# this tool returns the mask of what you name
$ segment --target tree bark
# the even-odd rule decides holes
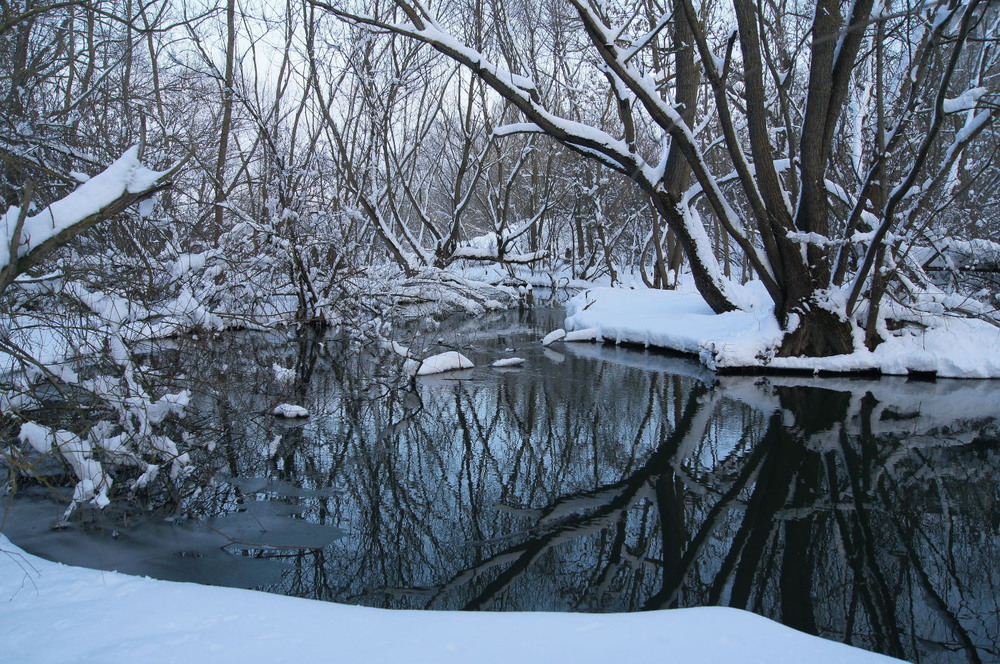
[[[222,227],[224,208],[222,204],[226,200],[225,170],[228,153],[228,144],[232,128],[233,88],[235,81],[235,0],[227,0],[226,11],[226,56],[222,95],[222,116],[220,126],[220,139],[215,169],[214,224],[213,233],[218,233]]]

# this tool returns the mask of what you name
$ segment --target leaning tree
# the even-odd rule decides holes
[[[994,137],[991,123],[997,107],[997,44],[1000,13],[995,3],[982,0],[833,0],[738,1],[714,7],[691,0],[568,0],[548,3],[562,28],[549,32],[565,40],[567,23],[572,27],[574,67],[590,66],[596,93],[584,98],[615,111],[595,122],[580,122],[565,102],[572,92],[536,75],[536,63],[561,49],[539,45],[535,29],[530,41],[518,39],[516,0],[463,0],[426,4],[418,0],[307,0],[344,20],[422,42],[469,69],[523,115],[525,121],[496,130],[543,134],[631,179],[646,194],[682,247],[698,290],[716,313],[739,308],[738,296],[719,266],[713,242],[737,246],[773,300],[775,316],[787,332],[779,354],[820,356],[852,352],[860,329],[872,348],[908,309],[919,308],[933,288],[912,258],[912,247],[941,214],[960,204],[973,181],[996,167],[989,149],[981,160],[971,159],[969,146]],[[471,11],[491,17],[495,45],[473,48],[454,36]]]

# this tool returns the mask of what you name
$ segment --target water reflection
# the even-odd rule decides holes
[[[396,360],[338,340],[247,336],[191,349],[160,350],[149,359],[200,385],[191,431],[212,444],[203,452],[201,484],[177,500],[179,513],[188,517],[167,527],[174,536],[159,553],[136,556],[159,561],[159,567],[127,562],[126,539],[144,551],[164,539],[162,522],[132,514],[127,528],[114,514],[56,535],[38,526],[44,511],[37,500],[16,502],[7,530],[24,548],[70,559],[89,547],[99,552],[82,562],[98,565],[113,557],[118,569],[252,586],[287,594],[394,608],[619,611],[716,604],[746,608],[806,631],[920,662],[1000,661],[998,451],[998,386],[992,383],[714,377],[685,359],[586,344],[541,349],[536,340],[553,326],[555,313],[535,310],[399,340],[423,350],[458,349],[476,361],[477,369],[408,383],[398,380]],[[300,403],[313,413],[304,423],[278,421],[267,413],[280,402]],[[529,360],[523,368],[496,370],[489,363],[512,353]],[[250,565],[238,580],[213,577],[235,559]]]

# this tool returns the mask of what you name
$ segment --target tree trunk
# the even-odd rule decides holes
[[[666,191],[661,191],[650,197],[660,215],[665,219],[670,229],[674,232],[688,259],[692,275],[696,288],[711,309],[716,313],[723,313],[737,309],[736,305],[728,298],[722,289],[721,281],[711,267],[718,269],[718,265],[710,266],[706,261],[714,260],[714,256],[706,256],[699,248],[695,239],[684,224],[681,216],[677,209],[676,200]]]
[[[223,204],[227,196],[226,192],[225,175],[229,141],[232,128],[233,88],[235,81],[235,41],[236,37],[235,18],[235,0],[228,0],[226,7],[226,56],[222,95],[222,116],[220,124],[220,139],[215,167],[214,198],[214,227],[212,231],[213,235],[221,233],[225,208]]]
[[[800,301],[786,315],[790,323],[796,324],[794,328],[787,333],[782,342],[778,355],[782,357],[804,356],[811,357],[824,357],[851,353],[854,349],[853,329],[850,323],[838,314],[819,305],[811,297]]]

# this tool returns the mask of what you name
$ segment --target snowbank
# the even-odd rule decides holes
[[[567,303],[567,317],[564,327],[572,337],[669,349],[698,356],[705,365],[713,369],[755,368],[839,372],[877,371],[889,375],[904,375],[914,372],[933,373],[942,378],[1000,378],[1000,329],[980,320],[945,316],[928,317],[926,330],[903,329],[872,351],[862,349],[851,354],[824,358],[779,358],[772,356],[783,335],[765,295],[751,285],[744,292],[744,310],[715,315],[698,293],[686,291],[630,290],[595,287],[578,295]]]
[[[498,613],[394,611],[347,606],[241,590],[160,581],[61,565],[27,555],[0,535],[0,637],[5,661],[43,663],[190,662],[346,662],[469,663],[547,662],[676,661],[687,664],[751,662],[828,664],[899,661],[801,633],[745,611],[722,608],[705,608],[624,614]]]

